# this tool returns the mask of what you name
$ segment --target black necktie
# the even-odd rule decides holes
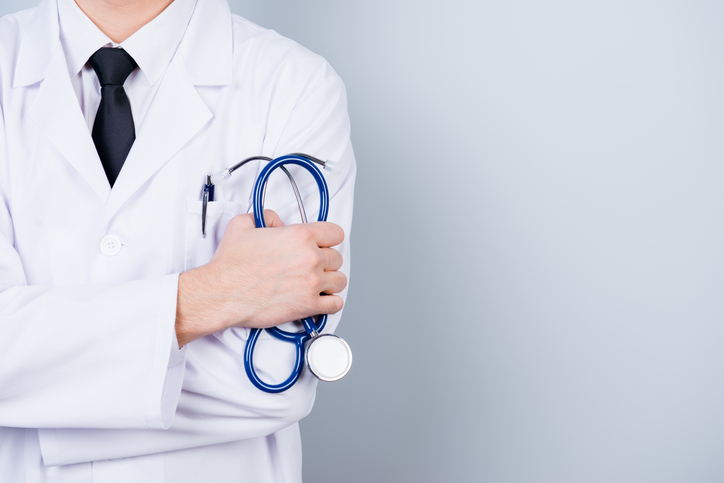
[[[101,101],[96,116],[92,132],[92,137],[109,182],[113,186],[135,139],[135,130],[130,103],[123,87],[124,82],[137,65],[131,56],[121,48],[101,48],[90,57],[89,62],[97,75],[101,86]]]

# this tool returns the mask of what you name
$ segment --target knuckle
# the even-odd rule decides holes
[[[323,264],[323,257],[322,253],[318,250],[309,250],[305,252],[303,260],[303,264],[306,268],[310,269],[314,269],[318,267]]]
[[[299,224],[291,226],[291,233],[295,240],[300,243],[306,243],[313,240],[314,238],[312,231],[308,227],[304,225]]]
[[[321,274],[317,273],[313,273],[307,278],[308,282],[312,288],[313,293],[317,294],[319,293],[319,289],[323,284],[323,278]]]

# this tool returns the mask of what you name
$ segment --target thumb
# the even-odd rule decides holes
[[[280,227],[285,225],[281,220],[277,213],[269,209],[265,209],[263,213],[265,224],[268,227]]]
[[[237,215],[231,219],[226,228],[227,231],[247,230],[256,228],[255,221],[253,213],[247,213],[245,214]],[[279,227],[284,226],[284,224],[276,213],[272,210],[264,210],[264,220],[267,227]]]

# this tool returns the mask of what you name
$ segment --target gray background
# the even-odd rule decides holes
[[[724,3],[712,1],[680,0],[419,1],[231,0],[233,11],[296,40],[327,58],[347,83],[359,171],[353,241],[353,276],[341,334],[354,346],[355,366],[345,381],[320,387],[314,413],[303,422],[306,482],[724,482],[724,332],[723,187],[724,183]],[[2,0],[0,14],[35,4],[37,0]]]

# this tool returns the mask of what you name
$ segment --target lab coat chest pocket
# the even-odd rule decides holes
[[[248,205],[231,202],[220,201],[208,202],[206,220],[206,234],[202,237],[202,201],[187,201],[185,228],[185,251],[184,270],[189,270],[208,263],[211,259],[220,242],[228,222],[236,215],[246,213]]]

